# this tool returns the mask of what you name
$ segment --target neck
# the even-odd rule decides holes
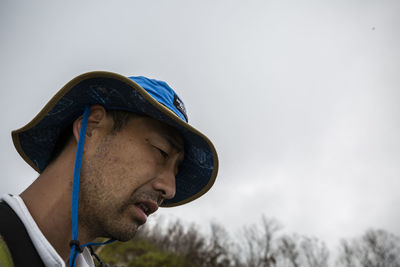
[[[45,171],[20,195],[42,233],[51,244],[60,256],[66,261],[68,260],[70,251],[69,243],[72,238],[71,206],[72,194],[72,184],[74,157],[70,159],[65,155],[61,154],[59,158],[52,164],[47,167]],[[86,228],[78,227],[80,244],[90,242],[92,238]]]

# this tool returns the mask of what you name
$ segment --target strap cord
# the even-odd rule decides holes
[[[83,149],[85,140],[87,124],[88,124],[88,119],[90,111],[90,107],[86,105],[83,115],[80,131],[77,149],[74,170],[73,178],[72,197],[72,240],[70,243],[71,251],[70,249],[69,267],[75,267],[76,259],[77,255],[82,252],[82,248],[79,244],[78,237],[78,217],[79,195],[80,174]]]
[[[95,257],[98,262],[98,267],[105,267],[109,266],[108,264],[104,265],[103,261],[101,259],[95,252],[92,246],[94,246],[105,245],[113,242],[117,240],[114,239],[109,239],[108,241],[101,243],[88,243],[81,246],[87,246],[89,249],[92,256]]]
[[[82,158],[86,132],[90,110],[90,106],[86,106],[84,111],[80,131],[77,149],[74,170],[73,178],[72,197],[72,239],[69,244],[71,249],[70,252],[69,267],[75,267],[76,263],[76,258],[78,254],[83,252],[84,247],[88,246],[92,253],[101,264],[103,264],[99,257],[95,254],[91,246],[105,245],[111,243],[115,241],[115,239],[111,239],[105,242],[101,243],[88,243],[81,245],[78,239],[78,218],[79,198],[79,194],[80,174]]]

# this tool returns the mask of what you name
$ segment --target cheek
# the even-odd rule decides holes
[[[141,157],[132,157],[130,158],[118,156],[112,157],[109,162],[111,168],[108,168],[107,175],[109,179],[107,179],[114,192],[127,192],[124,194],[129,194],[150,181],[156,177],[160,167],[156,161],[150,157],[146,157],[146,154]]]
[[[124,199],[131,194],[138,188],[146,184],[157,176],[162,166],[157,157],[154,150],[151,149],[146,145],[137,144],[132,141],[128,141],[123,144],[117,143],[111,143],[106,146],[101,146],[108,149],[100,151],[94,156],[97,168],[96,171],[103,177],[105,188],[102,190],[109,190],[111,195],[115,198]]]

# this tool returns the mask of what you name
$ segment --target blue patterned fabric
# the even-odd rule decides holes
[[[23,151],[41,171],[46,167],[58,137],[61,132],[72,124],[74,120],[82,114],[86,105],[101,104],[108,110],[125,110],[149,116],[170,125],[179,131],[184,140],[185,157],[176,179],[176,194],[174,198],[163,202],[166,205],[184,201],[202,190],[210,181],[214,166],[213,152],[208,143],[200,136],[168,117],[166,113],[157,108],[149,102],[136,90],[130,85],[120,80],[102,77],[85,79],[77,84],[62,97],[40,122],[33,127],[18,134],[19,140]],[[129,77],[147,91],[153,98],[176,114],[182,120],[187,122],[187,117],[183,103],[173,90],[164,82],[141,77]]]

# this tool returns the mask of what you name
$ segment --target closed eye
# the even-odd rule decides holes
[[[160,153],[164,159],[168,159],[169,156],[168,153],[167,153],[161,149],[155,146],[154,146]]]

